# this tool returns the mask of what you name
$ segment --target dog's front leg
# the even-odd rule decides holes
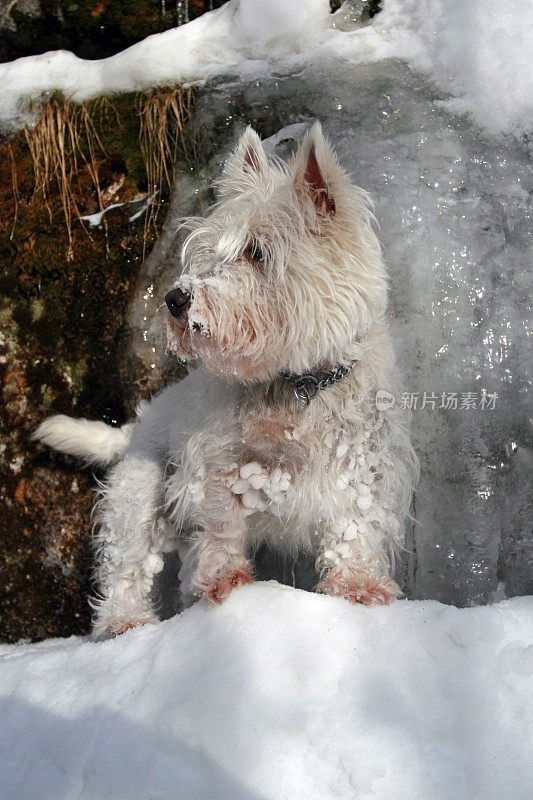
[[[238,512],[226,517],[223,524],[213,519],[210,524],[193,532],[189,541],[189,546],[183,562],[182,573],[189,576],[188,593],[203,597],[211,603],[222,603],[232,590],[246,583],[253,582],[251,563],[245,558],[244,551],[246,536],[246,527]]]
[[[207,428],[191,437],[185,450],[181,464],[167,482],[166,495],[172,518],[180,529],[187,532],[186,548],[181,549],[182,565],[180,575],[182,582],[182,592],[185,599],[200,596],[213,603],[221,603],[234,588],[252,581],[252,567],[245,554],[247,532],[246,517],[248,511],[243,504],[241,497],[232,491],[242,442],[242,433],[235,420],[217,419]]]
[[[355,603],[370,605],[388,604],[403,593],[389,574],[389,560],[381,522],[356,513],[349,517],[340,517],[324,527],[317,564],[317,569],[322,576],[322,580],[315,589],[319,592],[344,597]]]
[[[129,628],[158,620],[149,597],[154,575],[163,568],[163,560],[160,554],[165,545],[165,531],[161,517],[162,489],[162,469],[157,462],[138,456],[128,455],[112,469],[100,493],[100,499],[97,505],[97,527],[96,534],[97,562],[96,575],[101,596],[92,603],[96,613],[93,620],[93,634],[97,636],[122,633]]]

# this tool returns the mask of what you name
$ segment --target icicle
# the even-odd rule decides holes
[[[177,0],[176,5],[177,26],[184,24],[189,23],[189,5],[188,0]]]

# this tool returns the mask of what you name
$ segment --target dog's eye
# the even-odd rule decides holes
[[[260,262],[264,260],[264,254],[260,246],[256,242],[251,242],[247,247],[245,251],[245,255],[250,261]]]

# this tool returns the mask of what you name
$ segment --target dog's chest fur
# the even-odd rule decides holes
[[[302,413],[290,407],[289,403],[279,400],[272,402],[260,399],[258,392],[246,398],[239,409],[239,419],[242,430],[243,456],[244,460],[257,461],[268,468],[282,467],[294,477],[309,463],[312,447],[317,442],[317,432],[310,430]]]
[[[266,510],[276,515],[290,516],[303,522],[316,515],[318,507],[323,507],[323,495],[338,499],[335,505],[348,506],[352,503],[350,481],[356,477],[355,464],[372,445],[368,438],[371,422],[366,420],[364,412],[365,402],[354,396],[354,381],[347,380],[344,386],[326,390],[327,397],[320,396],[306,409],[298,405],[290,388],[284,387],[279,391],[261,395],[260,390],[245,391],[238,405],[238,416],[242,439],[242,450],[238,458],[240,467],[250,464],[260,465],[269,476],[279,470],[288,477],[283,491],[273,493],[269,483],[259,489],[267,503]],[[346,399],[351,409],[359,409],[354,418],[346,414]]]

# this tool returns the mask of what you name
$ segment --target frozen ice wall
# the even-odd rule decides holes
[[[290,125],[269,143],[275,152],[285,155],[315,118],[320,118],[344,165],[375,200],[379,232],[390,273],[390,311],[398,355],[404,370],[406,395],[396,399],[411,406],[415,446],[421,461],[422,476],[414,507],[417,522],[410,534],[400,571],[408,596],[468,605],[533,591],[530,490],[532,452],[528,429],[530,406],[527,310],[530,297],[530,219],[528,207],[528,153],[516,139],[490,136],[463,117],[452,115],[441,102],[444,96],[428,79],[396,60],[386,59],[370,64],[352,64],[328,55],[294,74],[221,81],[204,88],[196,119],[200,142],[209,138],[221,146],[208,164],[194,192],[187,177],[187,200],[175,213],[189,213],[200,196],[209,201],[208,183],[220,170],[226,148],[250,120],[266,137]],[[172,257],[167,265],[167,280],[177,267]],[[165,273],[157,279],[165,285]]]

